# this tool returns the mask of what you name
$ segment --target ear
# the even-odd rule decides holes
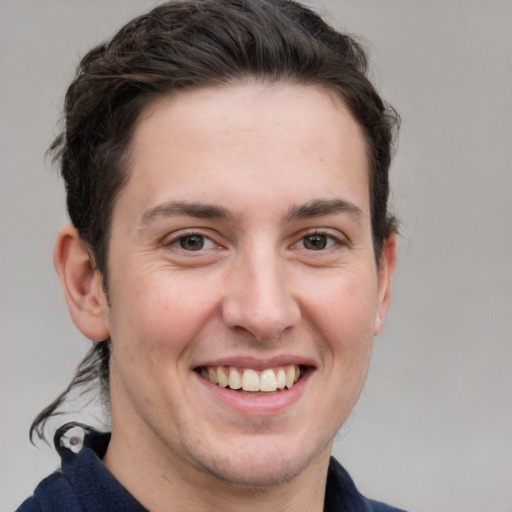
[[[60,279],[70,314],[74,323],[81,332],[88,338],[95,341],[102,341],[110,337],[108,322],[108,302],[102,287],[102,276],[95,268],[90,256],[83,244],[76,229],[70,225],[66,225],[59,232],[54,253],[54,265]]]
[[[392,234],[389,238],[385,240],[382,249],[378,272],[378,297],[377,310],[375,322],[374,333],[376,336],[381,330],[383,325],[383,321],[389,307],[391,298],[391,284],[392,278],[396,264],[397,240],[396,234]]]

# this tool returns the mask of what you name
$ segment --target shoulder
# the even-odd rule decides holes
[[[41,481],[35,490],[33,496],[24,501],[15,512],[44,512],[48,511],[57,512],[66,512],[81,511],[81,508],[71,487],[65,476],[59,470]]]
[[[368,499],[359,492],[350,476],[337,460],[331,457],[329,466],[326,490],[324,512],[336,512],[342,510],[353,512],[405,512],[404,510],[373,500]]]
[[[371,508],[369,509],[373,512],[406,512],[405,510],[394,507],[381,502],[379,502],[372,500],[367,500]]]
[[[94,438],[98,433],[88,427],[75,423],[69,423],[58,429],[54,438],[54,444],[61,458],[61,468],[42,480],[36,488],[32,496],[22,503],[16,512],[71,512],[83,510],[77,492],[76,480],[80,480],[87,476],[80,463],[80,458],[78,454],[87,434]],[[75,433],[77,426],[82,437],[76,437]],[[84,450],[83,458],[88,457]]]
[[[42,512],[42,510],[37,501],[34,497],[32,497],[27,499],[17,508],[15,512]]]
[[[81,512],[85,510],[92,511],[116,512],[120,510],[124,512],[147,512],[145,508],[122,486],[108,470],[101,461],[106,451],[110,437],[109,433],[101,433],[85,425],[74,423],[69,423],[57,430],[54,440],[55,446],[61,458],[61,469],[43,480],[36,489],[33,496],[24,502],[16,512]]]

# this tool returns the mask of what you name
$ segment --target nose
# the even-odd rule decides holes
[[[293,281],[292,277],[278,257],[260,252],[260,254],[253,254],[249,257],[240,259],[234,266],[227,279],[225,297],[223,303],[222,312],[224,321],[229,328],[234,329],[248,333],[258,341],[270,341],[276,339],[299,322],[301,315],[300,307],[292,293]]]

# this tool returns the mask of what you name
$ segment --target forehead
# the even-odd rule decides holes
[[[297,193],[296,202],[307,202],[313,192],[323,198],[363,191],[362,203],[368,196],[368,165],[364,137],[360,128],[340,98],[335,94],[320,88],[281,84],[275,85],[251,84],[197,89],[158,99],[143,111],[134,133],[130,150],[132,172],[127,188],[138,195],[139,202],[152,202],[166,199],[166,195],[174,196],[200,194],[202,199],[218,201],[224,197],[243,196],[245,201],[283,201],[283,189]]]
[[[213,134],[211,122],[217,125],[219,134],[230,130],[232,135],[252,134],[256,135],[265,132],[269,126],[290,128],[283,136],[287,135],[291,138],[300,136],[303,127],[310,126],[311,130],[306,134],[312,146],[321,139],[323,143],[333,142],[341,149],[339,136],[355,135],[364,139],[362,131],[339,94],[326,88],[283,83],[269,84],[255,82],[246,84],[230,85],[215,87],[200,87],[175,93],[157,98],[147,106],[139,117],[132,142],[132,149],[140,151],[150,142],[145,136],[153,127],[166,125],[166,135],[176,135],[191,136],[198,142],[202,136],[210,140]],[[336,132],[328,133],[325,127],[336,128]],[[179,134],[172,128],[178,128]],[[311,133],[317,128],[316,134]],[[151,139],[156,134],[151,133]]]

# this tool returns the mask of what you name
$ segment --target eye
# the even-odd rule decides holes
[[[318,251],[330,248],[334,246],[339,244],[339,241],[333,237],[325,234],[319,233],[313,233],[307,235],[302,238],[300,242],[305,249],[309,250]]]
[[[197,234],[188,234],[190,235],[182,236],[175,240],[171,245],[176,246],[184,250],[189,251],[197,251],[214,248],[216,245],[211,239],[203,235]]]

